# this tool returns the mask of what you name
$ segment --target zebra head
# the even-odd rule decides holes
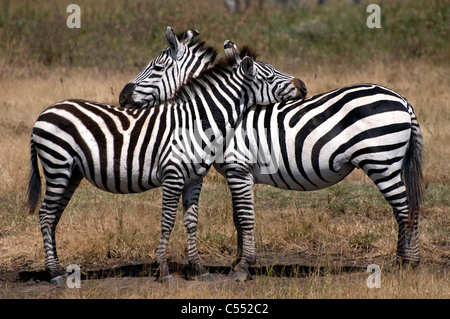
[[[307,89],[303,81],[288,74],[284,73],[267,63],[256,60],[256,55],[248,47],[244,47],[241,53],[233,42],[226,40],[224,44],[225,54],[227,61],[235,67],[239,67],[244,78],[252,82],[252,94],[247,94],[250,97],[249,106],[254,104],[265,105],[283,101],[295,100],[306,97]],[[254,102],[250,99],[254,95]]]
[[[166,27],[165,35],[168,47],[151,60],[143,70],[128,83],[124,87],[119,96],[119,100],[120,106],[128,108],[146,108],[158,105],[172,98],[177,88],[188,80],[192,76],[197,76],[201,71],[205,69],[214,61],[217,54],[215,50],[210,47],[205,47],[205,42],[197,40],[196,37],[200,33],[196,30],[192,29],[177,36],[170,27]]]

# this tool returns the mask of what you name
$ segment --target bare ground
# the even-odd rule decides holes
[[[274,253],[264,253],[259,255],[257,263],[249,269],[253,279],[245,283],[232,283],[230,276],[232,259],[227,263],[210,260],[205,260],[205,265],[209,268],[213,281],[209,282],[201,282],[196,276],[191,276],[190,269],[186,261],[171,261],[170,265],[177,283],[176,285],[162,284],[156,280],[157,270],[157,263],[152,260],[141,260],[129,261],[112,265],[81,265],[81,289],[73,289],[67,288],[66,284],[56,285],[49,282],[48,274],[43,270],[31,270],[26,267],[16,269],[0,271],[0,298],[28,299],[87,298],[184,298],[196,298],[195,290],[201,289],[200,298],[220,298],[220,294],[226,291],[247,290],[256,290],[261,288],[268,279],[278,282],[284,287],[291,285],[299,285],[300,281],[312,283],[313,278],[328,282],[332,277],[347,280],[357,280],[363,285],[369,275],[366,268],[370,264],[380,265],[384,274],[391,275],[391,279],[400,276],[401,271],[397,265],[393,257],[382,256],[374,258],[365,258],[361,256],[355,259],[349,258],[345,260],[338,256],[333,257],[324,262],[323,258],[300,253],[278,255]],[[438,278],[444,278],[448,283],[450,270],[450,261],[432,262],[424,261],[415,270],[408,270],[411,274],[421,271]],[[224,298],[240,298],[240,293],[229,295],[225,293]],[[448,298],[448,291],[442,291],[442,298]],[[213,291],[211,295],[205,295],[204,290]],[[257,295],[248,298],[262,297]],[[286,298],[294,297],[287,294]]]

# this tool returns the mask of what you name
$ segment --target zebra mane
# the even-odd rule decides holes
[[[206,42],[202,40],[197,37],[194,37],[188,45],[189,47],[194,46],[198,46],[198,52],[203,52],[203,59],[207,60],[209,59],[211,64],[212,63],[214,62],[217,56],[217,52],[214,48],[210,46],[205,46]],[[184,31],[186,32],[181,32],[175,35],[180,43],[184,43],[188,38],[188,31]]]
[[[252,60],[257,60],[258,56],[258,53],[248,46],[246,45],[239,49],[240,53],[240,55],[241,59],[245,57],[245,56],[249,56],[250,57],[254,59]]]
[[[175,92],[174,97],[167,102],[183,101],[186,102],[192,99],[196,96],[196,92],[198,87],[202,87],[205,79],[218,72],[223,71],[229,71],[235,67],[236,63],[235,59],[226,56],[215,62],[212,66],[203,70],[197,77],[190,76],[184,85],[180,86]],[[256,60],[258,55],[255,51],[247,46],[243,46],[240,50],[240,55],[241,59],[248,56]]]

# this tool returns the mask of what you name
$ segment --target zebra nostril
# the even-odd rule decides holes
[[[294,85],[301,95],[302,98],[306,97],[307,91],[306,87],[304,83],[304,82],[297,78],[295,78],[290,82]]]
[[[124,87],[119,95],[119,102],[120,106],[125,107],[129,99],[133,93],[136,87],[136,84],[132,83],[127,83]]]
[[[306,86],[303,81],[300,80],[301,84],[300,92],[302,93],[303,97],[304,98],[305,98],[307,94],[307,90]]]

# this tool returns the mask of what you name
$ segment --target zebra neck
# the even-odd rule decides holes
[[[230,126],[233,127],[241,116],[245,108],[249,104],[249,100],[253,100],[251,94],[245,86],[243,77],[235,74],[229,65],[221,65],[219,64],[203,72],[201,76],[197,78],[192,78],[176,91],[173,102],[176,104],[184,104],[191,114],[195,114],[195,117],[202,122],[202,127],[206,130],[210,128],[220,130],[225,134],[226,128]]]
[[[244,104],[243,98],[236,97],[232,98],[228,97],[212,96],[213,92],[203,91],[201,95],[199,91],[188,100],[185,95],[182,100],[178,100],[177,103],[171,103],[169,107],[172,111],[172,121],[174,129],[181,134],[191,136],[194,140],[191,142],[201,147],[206,145],[213,148],[217,147],[221,147],[225,140],[234,134],[234,127],[243,112]]]
[[[196,77],[202,72],[209,68],[215,60],[217,55],[217,51],[213,48],[209,46],[205,46],[205,41],[199,42],[196,41],[189,46],[188,50],[194,54],[195,58],[190,61],[197,61],[197,63],[200,63],[200,67],[195,66],[195,62],[191,64],[196,67],[194,74],[191,67],[189,70],[186,70],[187,74],[193,74],[193,76]]]

